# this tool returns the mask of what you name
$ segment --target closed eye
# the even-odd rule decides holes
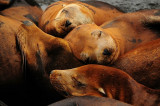
[[[72,79],[77,87],[80,88],[85,87],[87,86],[76,79],[77,78],[72,77]]]
[[[68,13],[68,11],[64,9],[63,8],[62,12],[67,13]]]

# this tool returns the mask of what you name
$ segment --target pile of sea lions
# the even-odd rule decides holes
[[[125,13],[118,8],[109,4],[99,1],[85,1],[81,2],[76,0],[66,0],[55,2],[47,7],[45,11],[43,11],[35,0],[0,0],[0,28],[0,104],[7,105],[23,105],[21,106],[39,105],[43,106],[47,105],[54,106],[72,106],[76,105],[81,106],[128,106],[132,105],[141,106],[156,106],[160,105],[160,64],[160,9],[142,10],[130,13]]]

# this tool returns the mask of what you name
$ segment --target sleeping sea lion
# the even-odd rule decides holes
[[[69,33],[64,39],[68,41],[73,52],[76,57],[86,63],[96,63],[106,65],[114,63],[119,57],[120,56],[144,43],[154,40],[159,38],[160,31],[159,26],[160,28],[160,16],[156,14],[159,13],[160,10],[148,10],[148,11],[129,13],[122,15],[118,17],[112,21],[105,24],[100,27],[94,24],[87,24],[78,26]]]
[[[160,105],[160,90],[151,89],[144,86],[135,81],[135,80],[126,73],[121,70],[115,68],[99,65],[95,65],[91,64],[93,65],[87,65],[76,68],[65,70],[53,70],[50,75],[50,80],[53,86],[60,92],[66,92],[67,96],[87,96],[85,95],[92,96],[103,97],[107,97],[118,100],[137,106],[143,105],[144,106],[156,106]]]
[[[124,13],[115,7],[103,2],[97,1],[86,1],[85,3],[78,1],[74,0],[76,1],[59,1],[52,4],[45,10],[39,22],[39,27],[45,32],[55,36],[55,35],[59,37],[63,37],[67,34],[74,28],[79,25],[84,24],[94,23],[98,25],[100,25],[107,21],[109,21],[118,16]]]

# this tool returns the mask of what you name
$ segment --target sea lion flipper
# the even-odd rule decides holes
[[[28,63],[33,65],[36,66],[37,60],[37,56],[36,58],[35,54],[38,54],[40,50],[41,45],[38,43],[42,41],[40,41],[40,36],[37,35],[42,35],[43,37],[43,34],[39,28],[33,23],[30,21],[25,21],[21,23],[24,23],[20,25],[16,33],[16,38],[21,51],[24,56],[26,56],[26,59]]]

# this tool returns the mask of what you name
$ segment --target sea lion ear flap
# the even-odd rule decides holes
[[[99,30],[96,30],[92,32],[91,35],[96,38],[97,38],[97,39],[101,37],[103,32]]]

